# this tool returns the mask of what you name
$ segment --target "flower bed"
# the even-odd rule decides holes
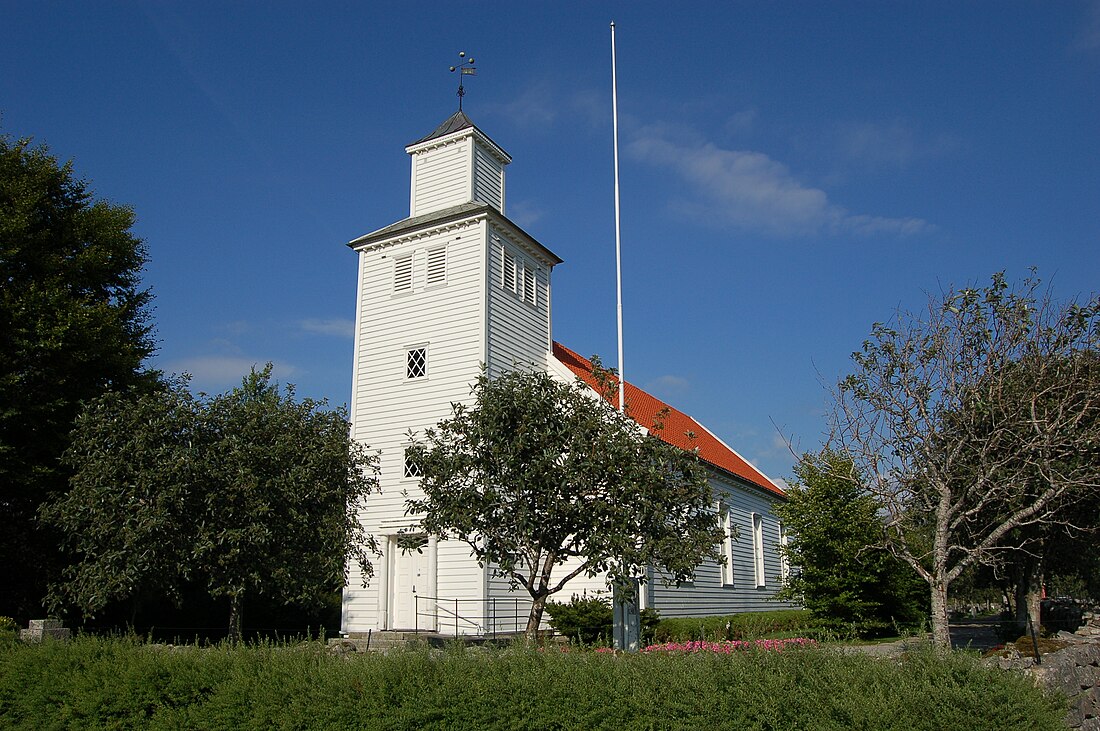
[[[648,646],[641,651],[646,653],[659,652],[671,652],[694,653],[708,652],[718,654],[730,654],[736,652],[750,650],[781,651],[792,648],[813,648],[819,646],[815,640],[803,638],[791,638],[787,639],[762,639],[747,641],[738,640],[713,642],[707,641],[670,642]]]

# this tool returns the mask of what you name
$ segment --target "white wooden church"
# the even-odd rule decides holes
[[[404,458],[410,430],[419,434],[451,414],[451,402],[469,402],[471,385],[484,363],[491,377],[518,364],[532,364],[564,379],[590,378],[591,363],[551,338],[551,273],[563,260],[506,217],[505,168],[512,158],[459,110],[430,134],[405,147],[412,160],[409,217],[349,242],[359,256],[351,416],[354,439],[381,451],[381,495],[373,495],[360,517],[368,532],[376,536],[383,554],[375,560],[375,575],[365,588],[354,566],[343,593],[342,631],[352,635],[370,630],[426,630],[452,634],[485,634],[523,630],[530,603],[523,588],[514,591],[488,567],[479,567],[464,542],[433,539],[419,534],[416,519],[405,514],[405,499],[418,490],[417,469]],[[670,406],[660,437],[687,449],[691,431],[720,501],[716,507],[727,533],[737,536],[724,542],[726,565],[701,564],[692,584],[666,587],[656,576],[643,587],[640,605],[657,608],[663,616],[702,616],[787,607],[770,600],[786,570],[776,546],[786,539],[771,507],[784,498],[783,491],[706,428]],[[666,405],[629,383],[625,386],[629,413],[644,426]],[[603,579],[579,576],[551,599],[565,602],[572,594],[608,592]]]

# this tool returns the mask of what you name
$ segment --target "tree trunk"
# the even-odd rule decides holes
[[[948,584],[937,576],[930,584],[931,598],[931,616],[934,646],[943,649],[951,649],[951,644],[948,611],[947,604]]]
[[[1040,558],[1024,554],[1018,563],[1018,569],[1016,573],[1015,602],[1015,618],[1017,629],[1021,635],[1030,635],[1032,628],[1038,634],[1041,618],[1042,567]]]
[[[1041,624],[1042,576],[1041,560],[1035,559],[1029,566],[1027,574],[1027,581],[1026,602],[1027,616],[1030,622],[1029,633],[1034,632],[1037,636],[1040,632]]]
[[[525,638],[528,643],[536,642],[538,637],[538,631],[548,595],[544,594],[533,600],[525,632]]]
[[[233,593],[230,597],[230,609],[228,633],[228,641],[232,644],[236,644],[240,642],[241,634],[241,618],[243,599],[242,593]]]

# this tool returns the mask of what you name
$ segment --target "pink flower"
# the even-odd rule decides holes
[[[764,639],[752,641],[729,641],[713,642],[705,641],[673,642],[651,645],[643,649],[643,652],[677,652],[692,653],[709,652],[719,654],[730,654],[735,651],[754,649],[779,652],[790,647],[817,647],[817,641],[804,638],[779,639]]]

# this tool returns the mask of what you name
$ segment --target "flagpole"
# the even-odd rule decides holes
[[[612,59],[612,83],[614,158],[614,192],[616,259],[617,304],[618,375],[618,408],[621,414],[625,412],[625,377],[623,335],[623,317],[622,294],[620,209],[619,178],[619,158],[616,63],[615,32],[615,22],[610,23]]]
[[[618,372],[618,411],[625,414],[625,380],[623,346],[620,206],[619,183],[617,89],[616,69],[615,24],[612,20],[610,26],[611,34],[614,155],[614,184],[617,298]],[[641,594],[638,580],[631,580],[633,591],[625,591],[617,582],[613,589],[613,636],[615,649],[634,653],[640,649],[640,611]]]

